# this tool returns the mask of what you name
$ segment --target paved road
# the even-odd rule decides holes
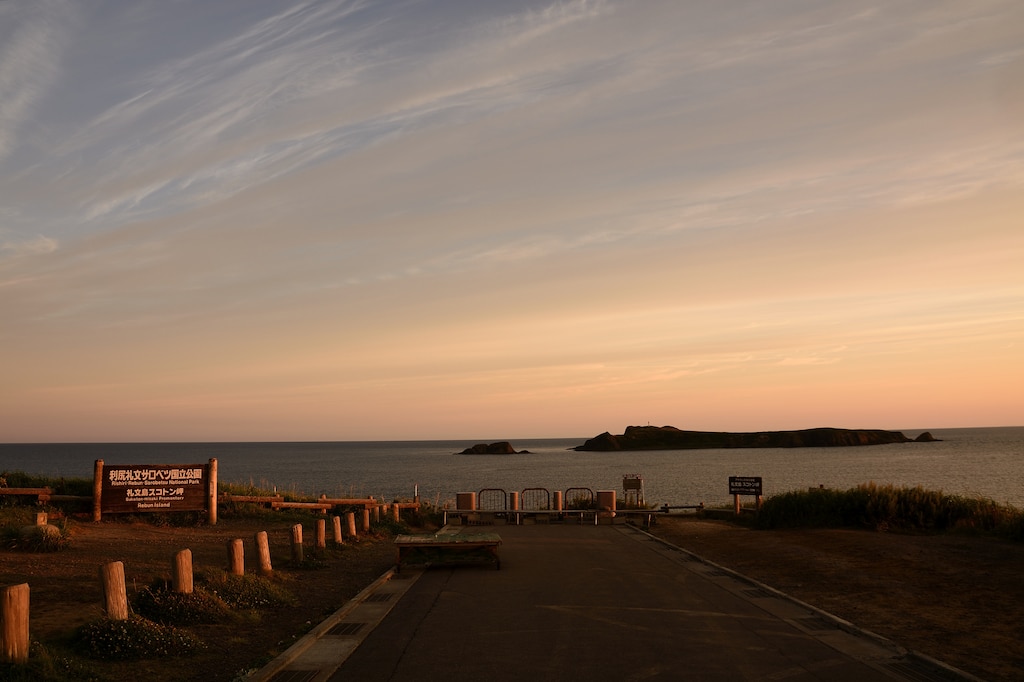
[[[858,682],[869,680],[951,680],[970,679],[790,599],[654,539],[632,526],[542,525],[463,527],[461,532],[497,532],[502,538],[500,570],[478,566],[408,570],[383,583],[357,608],[349,609],[285,667],[266,679],[279,682],[328,680],[370,682],[469,682],[676,680],[716,681],[763,680]]]

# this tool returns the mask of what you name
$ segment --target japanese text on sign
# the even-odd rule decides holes
[[[762,477],[749,477],[729,476],[729,494],[736,495],[751,495],[762,496]]]
[[[206,509],[206,468],[202,465],[110,465],[103,467],[101,504],[103,512],[193,511]]]
[[[106,477],[109,481],[111,486],[128,486],[148,483],[167,482],[174,484],[196,485],[202,483],[203,478],[203,467],[175,468],[138,467],[124,468],[111,466],[103,468],[107,471]]]

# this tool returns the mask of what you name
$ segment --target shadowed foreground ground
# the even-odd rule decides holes
[[[950,536],[908,536],[867,531],[831,530],[750,531],[719,520],[663,519],[652,530],[662,538],[910,648],[989,680],[1020,680],[1024,674],[1024,613],[1020,606],[1024,601],[1024,545],[981,538]],[[226,564],[226,542],[235,536],[249,543],[255,531],[269,531],[278,581],[296,596],[296,604],[230,624],[197,626],[193,629],[210,647],[198,657],[117,664],[89,663],[101,679],[193,680],[233,680],[242,671],[259,666],[291,644],[301,634],[333,612],[392,565],[395,557],[390,538],[367,538],[328,555],[318,570],[287,567],[290,521],[231,520],[213,527],[166,528],[124,523],[74,524],[71,548],[55,554],[33,554],[0,550],[0,584],[29,583],[32,591],[31,637],[58,652],[74,627],[100,616],[99,566],[107,561],[124,560],[129,592],[169,575],[171,557],[180,549],[191,548],[197,571],[222,569]]]

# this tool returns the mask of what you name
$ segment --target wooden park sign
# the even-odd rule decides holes
[[[729,493],[734,496],[735,514],[739,515],[741,510],[740,495],[749,495],[756,496],[757,500],[757,508],[760,509],[763,492],[762,477],[751,477],[729,476]]]
[[[217,491],[217,459],[210,459],[208,464],[176,464],[104,465],[103,460],[96,460],[94,469],[93,520],[99,521],[104,513],[129,513],[207,511],[210,524],[216,524]]]
[[[751,477],[729,476],[729,493],[733,495],[751,495],[762,496],[762,477]]]

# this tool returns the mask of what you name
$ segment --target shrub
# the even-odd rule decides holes
[[[443,525],[444,510],[433,503],[427,502],[421,502],[420,508],[407,508],[402,510],[402,519],[409,527],[424,528],[437,528]]]
[[[26,664],[17,664],[0,662],[0,680],[7,682],[64,682],[68,680],[77,680],[85,682],[96,682],[102,678],[81,661],[71,657],[55,653],[39,642],[32,642],[30,646],[29,659]]]
[[[47,525],[41,526],[33,525],[7,526],[0,534],[3,546],[9,549],[32,552],[56,552],[66,548],[70,545],[70,535],[66,526]]]
[[[813,489],[806,492],[792,491],[769,497],[764,503],[757,517],[757,526],[766,528],[785,527],[838,527],[853,525],[849,517],[849,500],[844,500],[841,493],[826,489]]]
[[[267,609],[294,604],[296,600],[291,593],[264,577],[248,575],[233,575],[222,572],[220,575],[206,578],[206,588],[232,608],[249,610],[258,609]]]
[[[124,620],[105,619],[84,625],[78,631],[77,640],[80,647],[91,657],[106,660],[131,660],[149,658],[184,656],[205,648],[202,642],[189,632],[172,626],[160,625],[136,614]]]
[[[844,491],[825,489],[811,489],[805,492],[794,491],[773,496],[766,500],[755,524],[763,528],[802,527],[865,527],[880,530],[896,530],[933,532],[964,531],[992,533],[1015,539],[1024,539],[1024,512],[1009,506],[997,504],[991,500],[950,495],[917,487],[899,487],[869,483]]]
[[[136,613],[154,622],[167,625],[209,624],[225,622],[231,615],[229,608],[218,596],[203,589],[195,589],[190,595],[176,592],[159,583],[138,591],[133,600],[133,607]]]
[[[394,536],[402,534],[406,534],[410,532],[410,526],[403,521],[395,521],[389,514],[386,518],[382,518],[372,526],[374,533],[379,536]]]
[[[0,487],[23,488],[40,488],[47,487],[51,489],[54,494],[92,496],[93,482],[91,478],[70,478],[28,474],[20,471],[2,471],[0,475]]]
[[[595,499],[591,496],[583,494],[575,495],[571,498],[566,500],[564,507],[567,510],[581,510],[596,509],[597,504]]]

